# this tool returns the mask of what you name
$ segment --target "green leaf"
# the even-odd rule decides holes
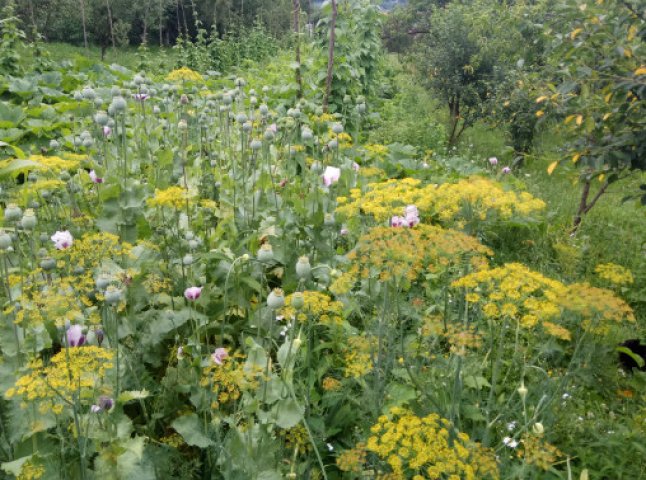
[[[127,403],[134,400],[138,400],[147,398],[150,394],[146,389],[139,391],[124,391],[119,395],[118,400],[121,403]]]
[[[280,402],[273,408],[276,414],[276,423],[280,428],[287,429],[291,428],[297,425],[303,418],[304,409],[296,403],[296,401],[292,399],[288,399]]]
[[[0,170],[0,178],[4,178],[13,174],[17,174],[28,170],[37,167],[41,167],[38,163],[30,160],[22,159],[14,159],[4,168]]]
[[[0,147],[7,147],[12,149],[17,157],[21,159],[26,157],[24,156],[26,156],[23,150],[16,146],[3,141],[0,141]]]
[[[183,438],[188,445],[204,448],[214,445],[214,442],[203,433],[200,420],[195,414],[188,414],[180,417],[173,421],[171,425]]]
[[[280,473],[274,470],[266,470],[262,472],[261,471],[257,478],[259,480],[281,480],[283,477]]]
[[[616,348],[616,351],[620,353],[624,354],[628,356],[637,364],[638,368],[643,368],[646,363],[646,361],[640,356],[635,353],[629,348],[621,346]]]
[[[17,477],[19,476],[23,466],[26,462],[32,458],[32,454],[28,456],[19,458],[11,462],[6,462],[1,464],[0,467],[6,473],[11,474]]]

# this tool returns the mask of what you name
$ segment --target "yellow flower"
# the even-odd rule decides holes
[[[191,196],[188,191],[181,187],[177,186],[172,186],[163,190],[155,190],[155,193],[154,197],[147,200],[148,205],[151,206],[172,207],[178,210],[186,207],[187,203]]]
[[[197,82],[201,82],[203,79],[202,75],[186,67],[182,67],[172,71],[167,75],[166,79],[170,81],[182,81]]]
[[[612,263],[598,264],[594,271],[602,279],[616,285],[628,285],[634,283],[634,278],[632,272],[628,269],[622,266]]]

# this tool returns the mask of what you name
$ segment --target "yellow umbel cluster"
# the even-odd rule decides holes
[[[451,480],[470,480],[499,479],[499,474],[494,452],[471,440],[467,434],[455,431],[449,421],[434,413],[420,418],[409,410],[397,407],[390,410],[390,415],[382,415],[371,429],[372,436],[366,442],[366,449],[374,453],[388,464],[393,474],[390,478],[419,480],[443,478]]]
[[[23,401],[22,406],[26,407],[30,402],[37,402],[39,411],[44,414],[50,411],[56,414],[61,414],[64,408],[74,404],[76,398],[83,404],[89,404],[98,396],[96,392],[107,393],[107,373],[113,366],[112,360],[114,355],[112,351],[95,346],[83,346],[85,347],[65,348],[51,358],[50,364],[46,365],[39,359],[32,361],[29,366],[30,372],[17,380],[15,386],[7,390],[6,398],[20,397]]]
[[[147,200],[147,204],[150,206],[169,207],[179,210],[180,209],[185,208],[190,198],[189,192],[183,188],[178,186],[172,186],[166,189],[162,190],[155,189],[154,197]]]
[[[302,291],[303,305],[298,311],[292,305],[294,294],[287,296],[284,307],[279,313],[288,319],[296,319],[302,323],[306,322],[309,318],[313,321],[325,325],[340,325],[343,321],[343,303],[333,300],[327,295],[323,293],[315,291]]]
[[[182,82],[180,81],[195,82],[201,82],[203,79],[202,75],[192,70],[187,67],[182,67],[172,71],[167,75],[166,79],[169,81]]]
[[[394,281],[402,288],[418,279],[424,273],[442,274],[451,267],[466,262],[475,270],[483,269],[487,264],[486,256],[492,255],[491,250],[479,243],[478,240],[461,232],[430,225],[419,225],[413,228],[374,227],[360,238],[356,247],[347,257],[351,261],[347,271],[334,281],[330,288],[332,292],[338,295],[347,293],[358,282],[375,278],[381,282]]]
[[[455,182],[438,185],[430,184],[422,187],[420,179],[406,178],[399,180],[391,179],[384,182],[370,183],[364,190],[357,188],[350,190],[350,198],[344,197],[337,198],[338,207],[335,212],[349,219],[360,214],[371,216],[378,221],[385,221],[394,215],[398,215],[406,205],[416,205],[422,218],[435,218],[444,224],[462,226],[466,220],[486,221],[493,215],[505,220],[514,217],[530,217],[543,211],[546,206],[544,202],[528,193],[504,189],[502,185],[487,178],[475,176]]]
[[[479,305],[485,317],[492,319],[507,318],[519,322],[522,327],[530,329],[540,325],[548,335],[564,340],[571,340],[571,331],[565,326],[561,325],[563,312],[571,312],[584,321],[580,324],[584,329],[596,333],[608,333],[611,323],[620,324],[624,321],[635,322],[634,314],[628,305],[609,290],[601,289],[585,284],[573,284],[568,286],[559,281],[549,278],[518,263],[511,263],[492,269],[485,269],[468,275],[453,282],[452,287],[466,289],[466,301]]]

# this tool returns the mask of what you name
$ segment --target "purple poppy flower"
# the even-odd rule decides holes
[[[488,160],[490,165],[492,166],[496,166],[498,163],[498,161],[497,157],[490,157]]]
[[[133,99],[137,101],[143,102],[149,98],[149,95],[144,93],[135,93],[137,94],[133,94]]]
[[[506,166],[502,169],[502,173],[505,174],[510,174],[511,172],[511,168],[507,166]]]
[[[85,341],[85,336],[82,332],[82,326],[77,324],[70,326],[67,330],[66,334],[67,342],[68,346],[73,347],[79,347],[83,345]]]

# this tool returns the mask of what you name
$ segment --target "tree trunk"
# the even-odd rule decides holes
[[[81,17],[82,21],[83,32],[84,44],[85,49],[89,49],[88,48],[87,29],[86,24],[85,9],[84,0],[80,0]]]
[[[293,28],[295,36],[296,46],[295,45],[296,51],[296,61],[297,65],[295,73],[296,81],[298,86],[298,90],[297,95],[299,99],[303,97],[303,90],[301,70],[301,62],[300,39],[300,0],[293,0]]]
[[[331,92],[333,74],[334,58],[335,36],[335,30],[337,17],[338,13],[336,0],[331,0],[332,10],[332,15],[330,25],[330,32],[329,43],[328,60],[325,95],[323,101],[323,111],[328,113],[329,99]]]
[[[450,114],[450,131],[448,141],[448,147],[450,148],[454,146],[456,142],[457,138],[456,134],[458,125],[460,120],[460,100],[459,95],[450,99],[448,103]]]
[[[116,49],[116,44],[114,30],[113,23],[113,19],[110,5],[109,0],[105,0],[106,5],[107,9],[109,25],[111,38],[111,41],[113,49]]]
[[[570,234],[571,236],[575,236],[584,217],[593,207],[605,192],[609,185],[608,181],[604,182],[590,202],[588,204],[588,199],[590,192],[592,179],[586,179],[583,185],[580,202],[573,221],[573,225]]]
[[[163,30],[162,26],[163,16],[163,0],[159,0],[159,46],[162,47],[163,45]]]

